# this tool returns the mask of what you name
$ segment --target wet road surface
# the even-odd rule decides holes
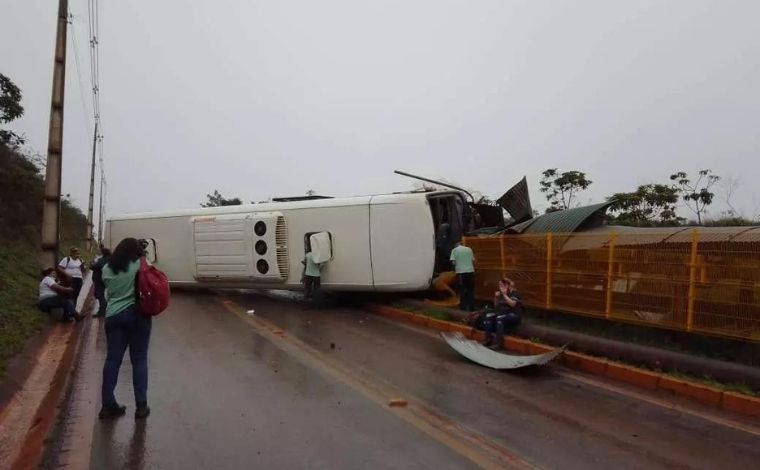
[[[305,310],[295,303],[255,294],[176,293],[169,311],[155,319],[151,341],[149,400],[153,413],[145,422],[135,422],[128,354],[121,370],[117,398],[129,407],[127,417],[101,423],[94,418],[104,348],[102,329],[94,324],[91,360],[76,380],[90,382],[74,392],[94,399],[74,401],[64,416],[92,435],[82,441],[62,431],[60,453],[84,455],[92,468],[474,468],[478,467],[557,468],[722,468],[755,468],[760,459],[760,434],[753,424],[742,421],[722,423],[699,414],[660,405],[665,395],[636,396],[557,367],[511,373],[493,371],[466,362],[431,333],[384,320],[355,309]],[[406,399],[407,407],[388,407],[389,399]],[[55,455],[48,464],[56,466]]]

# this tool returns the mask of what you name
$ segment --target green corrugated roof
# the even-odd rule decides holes
[[[518,233],[569,233],[574,232],[586,222],[590,220],[595,215],[599,216],[599,223],[601,224],[603,216],[611,202],[602,203],[565,210],[548,213],[516,225],[509,229]]]

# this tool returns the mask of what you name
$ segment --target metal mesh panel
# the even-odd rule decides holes
[[[502,237],[468,238],[465,242],[476,252],[476,295],[483,300],[491,300],[500,278],[506,276],[515,280],[527,305],[632,323],[726,337],[760,341],[760,230],[727,230],[678,229],[660,232],[645,232],[507,235]]]

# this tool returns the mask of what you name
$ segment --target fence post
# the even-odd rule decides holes
[[[553,244],[552,242],[553,236],[551,232],[546,234],[546,308],[551,310],[552,304],[552,276],[553,254],[553,249],[552,251]]]
[[[688,295],[687,320],[686,329],[688,331],[692,331],[694,320],[694,313],[696,294],[696,285],[697,263],[698,252],[699,232],[696,228],[692,233],[692,237],[690,263],[689,288]]]
[[[505,236],[501,234],[500,239],[500,244],[501,266],[501,275],[503,278],[506,274],[506,255],[505,240]]]
[[[614,254],[617,236],[617,234],[613,232],[609,237],[608,250],[608,262],[607,283],[606,300],[605,315],[608,320],[610,318],[612,311],[613,290],[614,262]]]

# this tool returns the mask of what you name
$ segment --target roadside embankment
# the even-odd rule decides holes
[[[27,341],[40,334],[47,323],[47,317],[35,308],[40,278],[39,250],[44,182],[38,166],[20,149],[11,149],[0,143],[0,383],[4,380],[7,362],[22,350]],[[75,246],[83,248],[87,224],[86,217],[65,196],[61,202],[60,223],[60,249],[67,254],[70,247]]]
[[[35,348],[27,348],[22,355],[27,368],[11,381],[6,379],[2,386],[5,400],[0,407],[0,434],[3,438],[0,448],[0,468],[36,468],[42,456],[45,440],[54,424],[58,407],[67,385],[83,325],[79,323],[51,323],[34,342]],[[89,312],[92,306],[91,278],[87,276],[77,307],[81,312]]]

